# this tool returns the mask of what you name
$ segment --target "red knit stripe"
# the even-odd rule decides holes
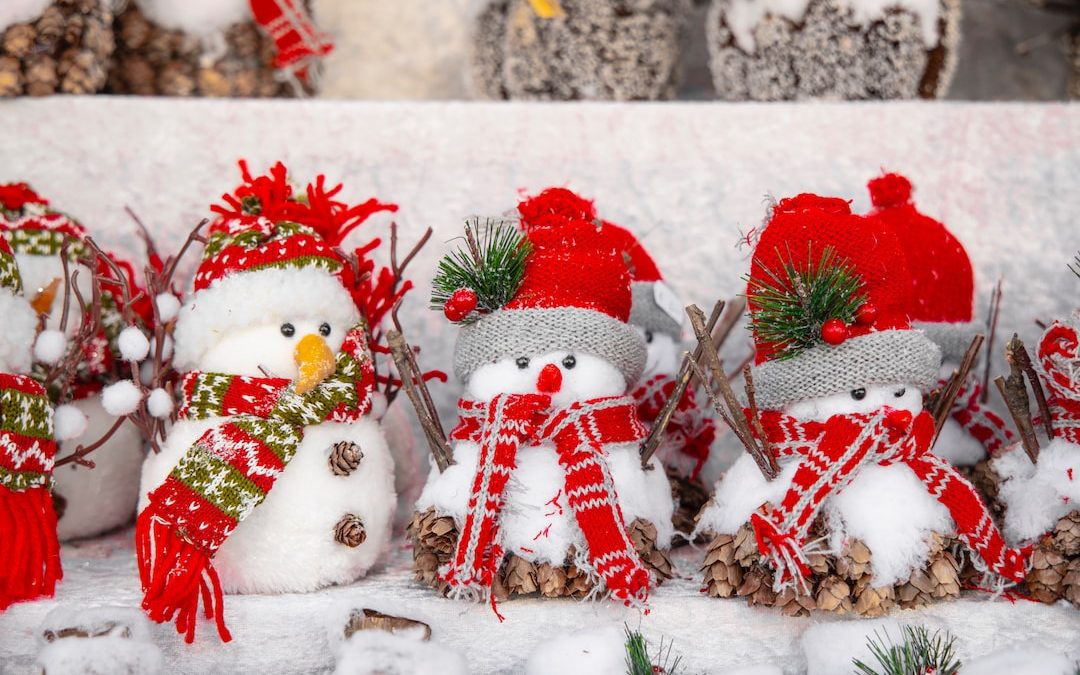
[[[152,501],[158,505],[158,514],[176,527],[186,530],[189,539],[209,555],[216,551],[237,525],[237,521],[214,506],[202,496],[171,475],[154,492]],[[196,510],[189,509],[189,505],[198,505]]]

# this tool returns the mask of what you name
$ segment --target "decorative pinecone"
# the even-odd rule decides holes
[[[353,514],[345,514],[338,522],[334,530],[334,540],[348,547],[354,548],[363,544],[366,539],[366,532],[362,520],[357,516]]]
[[[904,7],[889,8],[882,17],[863,25],[848,6],[828,0],[810,0],[802,20],[794,22],[777,14],[766,14],[751,30],[752,45],[733,30],[727,16],[735,0],[713,0],[705,24],[712,76],[719,98],[726,100],[881,99],[941,98],[947,92],[955,67],[959,37],[960,0],[940,0],[939,40],[931,49],[926,46],[919,16]]]
[[[485,98],[551,100],[653,100],[673,98],[680,73],[681,49],[691,9],[690,0],[613,0],[605,3],[592,0],[558,0],[563,15],[545,19],[537,15],[529,0],[490,0],[475,17],[471,52],[469,56],[469,84],[476,96]]]
[[[501,571],[501,576],[509,595],[530,595],[538,591],[537,570],[534,564],[516,555],[510,554],[507,558]]]
[[[993,515],[999,518],[1003,515],[1004,507],[999,498],[999,492],[1002,481],[1000,477],[993,468],[991,459],[984,459],[970,468],[964,467],[963,473],[983,496]]]
[[[115,59],[108,80],[108,92],[116,94],[224,97],[291,97],[297,94],[293,86],[277,79],[273,66],[276,51],[272,39],[262,33],[254,21],[236,23],[225,30],[219,42],[212,47],[198,37],[158,26],[142,13],[133,1],[116,19],[115,30],[118,40]]]
[[[329,467],[333,474],[337,476],[347,476],[357,469],[364,455],[359,445],[350,441],[342,441],[335,444],[328,460]]]
[[[438,568],[450,561],[456,544],[458,532],[452,517],[437,515],[434,509],[428,509],[421,513],[415,513],[407,528],[407,535],[413,541],[414,575],[417,580],[442,592],[447,591],[448,585],[439,579]]]
[[[1044,603],[1053,603],[1062,598],[1066,598],[1074,604],[1080,606],[1080,511],[1072,511],[1059,519],[1052,531],[1040,539],[1034,546],[1031,561],[1032,566],[1026,580],[1027,590],[1032,597]]]
[[[657,530],[654,524],[641,518],[636,518],[627,528],[627,533],[633,543],[645,567],[652,572],[658,583],[671,578],[674,576],[672,564],[666,553],[657,546]]]
[[[91,94],[100,91],[106,83],[108,66],[115,47],[112,30],[113,17],[110,0],[54,0],[37,19],[28,23],[10,25],[0,37],[0,96],[68,94]]]
[[[958,596],[961,588],[960,575],[960,565],[950,550],[955,540],[947,539],[936,533],[932,533],[933,539],[927,564],[921,569],[915,570],[906,582],[896,585],[896,598],[901,607],[905,609],[929,604],[934,600]]]
[[[666,470],[676,506],[673,516],[673,523],[676,533],[684,533],[688,534],[693,532],[697,517],[709,500],[709,489],[699,480],[693,480],[677,472],[668,466]],[[676,541],[680,543],[689,543],[682,537],[676,536]]]

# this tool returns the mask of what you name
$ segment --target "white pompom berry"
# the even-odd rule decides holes
[[[44,329],[38,336],[34,345],[34,358],[38,361],[50,365],[54,365],[60,361],[64,356],[67,349],[67,339],[63,332],[55,329]]]
[[[136,411],[142,397],[142,390],[130,380],[125,379],[116,382],[105,387],[102,392],[102,405],[109,414],[117,417],[128,415]]]
[[[155,418],[165,418],[172,414],[174,406],[174,402],[172,397],[165,389],[159,388],[155,388],[149,395],[147,401],[147,409],[151,416]]]
[[[171,293],[164,292],[157,295],[155,301],[159,319],[163,322],[169,322],[176,318],[179,312],[181,304],[178,298]]]
[[[73,405],[67,404],[59,406],[55,409],[53,419],[55,440],[64,441],[79,437],[86,431],[88,424],[88,418],[80,409]]]
[[[146,358],[150,349],[150,345],[149,341],[143,332],[137,326],[128,326],[120,332],[117,342],[122,358],[127,361],[132,361],[139,362]]]

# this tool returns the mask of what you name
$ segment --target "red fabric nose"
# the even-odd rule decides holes
[[[906,410],[894,410],[889,412],[886,418],[886,425],[893,430],[899,432],[905,431],[912,422],[913,416],[911,412]]]
[[[549,394],[553,394],[560,391],[562,383],[562,372],[558,367],[553,364],[547,364],[541,371],[538,376],[536,385],[538,392]]]

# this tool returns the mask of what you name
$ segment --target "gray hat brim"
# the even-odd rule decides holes
[[[632,306],[629,323],[646,331],[657,333],[665,333],[674,337],[677,341],[681,339],[682,331],[681,325],[659,306],[655,299],[653,283],[649,282],[633,282],[631,286],[632,296]]]
[[[923,331],[927,338],[939,346],[942,352],[942,362],[960,364],[973,338],[980,333],[986,333],[986,325],[982,322],[972,321],[951,323],[945,322],[913,322],[913,327]]]

